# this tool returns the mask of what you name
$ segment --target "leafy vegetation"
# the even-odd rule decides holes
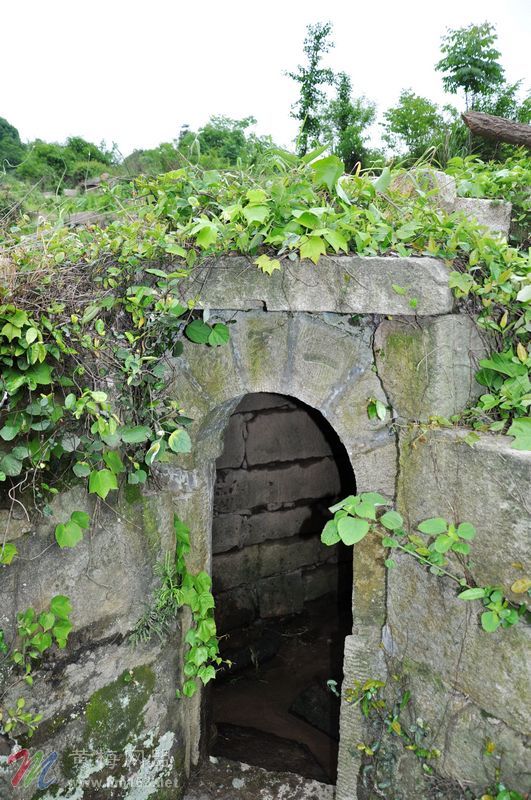
[[[165,638],[180,609],[184,606],[188,607],[192,614],[192,624],[185,636],[185,642],[188,646],[183,667],[185,679],[181,690],[177,690],[177,696],[184,695],[191,698],[196,692],[198,679],[204,686],[216,677],[216,668],[223,662],[220,657],[214,615],[215,602],[211,590],[211,577],[203,571],[194,577],[188,572],[185,559],[190,550],[190,530],[175,514],[173,524],[176,542],[175,557],[168,553],[163,563],[155,566],[155,573],[160,579],[160,587],[153,596],[152,603],[142,618],[138,622],[131,636],[132,643],[145,642],[155,634],[161,639]]]
[[[322,57],[334,46],[330,39],[333,28],[330,22],[322,24],[309,25],[303,47],[306,63],[298,67],[296,72],[289,72],[288,76],[299,85],[299,98],[292,110],[292,116],[299,121],[300,129],[297,146],[298,154],[303,156],[319,142],[322,130],[322,107],[326,97],[322,88],[333,84],[334,78],[332,70],[322,66]]]
[[[4,703],[4,698],[22,682],[31,687],[33,683],[35,670],[55,644],[61,649],[65,649],[72,626],[69,617],[72,607],[68,597],[61,595],[53,597],[48,607],[38,613],[31,607],[17,615],[16,639],[8,646],[4,633],[0,628],[0,672],[3,682],[0,692],[0,733],[11,734],[19,729],[24,730],[28,736],[32,736],[42,718],[42,714],[36,714],[25,710],[26,699],[20,696],[16,701],[14,707],[7,707]],[[9,677],[14,679],[8,684]]]
[[[411,556],[420,564],[427,567],[432,574],[449,578],[461,588],[458,597],[464,601],[481,600],[486,609],[481,615],[481,625],[484,631],[493,632],[500,627],[507,628],[517,624],[526,612],[526,605],[523,603],[516,607],[510,603],[499,588],[471,585],[472,565],[468,560],[471,550],[470,542],[475,538],[476,532],[474,526],[468,522],[450,523],[441,517],[426,519],[418,525],[415,532],[406,532],[401,514],[394,510],[384,510],[390,503],[378,493],[368,492],[346,498],[329,509],[335,515],[325,526],[321,535],[322,542],[330,546],[342,541],[346,546],[356,545],[369,534],[380,536],[382,546],[390,551],[384,565],[390,570],[397,565],[391,555],[393,551]],[[511,587],[515,593],[527,593],[530,588],[526,580]]]
[[[450,29],[443,38],[441,49],[443,57],[434,68],[443,74],[443,84],[446,91],[455,94],[463,90],[467,109],[474,108],[479,98],[489,94],[503,83],[504,71],[499,61],[501,54],[495,47],[497,37],[493,26],[486,22],[479,25],[471,25],[458,29]]]

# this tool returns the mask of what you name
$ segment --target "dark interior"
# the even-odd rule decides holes
[[[336,433],[320,413],[297,401],[277,395],[248,395],[236,410],[227,429],[224,453],[219,460],[215,497],[213,544],[213,580],[222,656],[227,660],[208,692],[209,753],[276,771],[290,771],[328,783],[335,783],[339,734],[339,691],[341,683],[344,639],[351,631],[352,551],[342,546],[327,548],[320,544],[320,532],[329,515],[328,506],[355,490],[355,480],[348,456]]]

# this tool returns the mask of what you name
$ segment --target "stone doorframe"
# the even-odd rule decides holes
[[[192,550],[189,569],[211,571],[212,555],[211,539],[216,460],[221,453],[230,416],[245,395],[257,392],[279,393],[298,400],[321,412],[337,433],[349,457],[355,476],[358,491],[378,491],[394,499],[397,457],[397,442],[388,425],[377,419],[372,421],[367,416],[367,399],[372,397],[388,402],[374,369],[372,345],[376,322],[368,316],[352,326],[349,315],[251,311],[232,313],[212,312],[212,319],[232,319],[230,345],[213,349],[186,344],[184,355],[176,360],[172,392],[193,419],[194,456],[179,468],[168,465],[164,470],[170,488],[178,496],[177,513],[191,528]],[[361,678],[382,677],[381,630],[385,620],[385,572],[381,548],[369,538],[354,549],[353,580],[353,630],[347,641],[348,675],[357,674]],[[341,726],[338,787],[348,786],[353,769],[352,750],[362,737],[356,715],[352,719],[351,709],[343,702]],[[196,695],[184,718],[189,766],[197,764],[201,755],[202,698]]]
[[[224,435],[230,416],[245,395],[258,392],[276,393],[291,397],[319,411],[337,433],[349,457],[356,480],[357,491],[377,491],[394,501],[398,466],[398,440],[390,423],[367,418],[367,401],[373,397],[393,407],[393,419],[426,419],[429,414],[449,415],[465,406],[474,385],[473,351],[479,348],[473,320],[455,314],[446,265],[431,258],[361,257],[323,258],[318,267],[291,261],[270,277],[262,274],[244,258],[233,257],[200,268],[185,293],[200,295],[208,322],[223,321],[231,326],[230,344],[214,349],[186,342],[182,356],[174,360],[170,392],[192,420],[193,455],[179,458],[179,467],[168,464],[162,467],[179,516],[190,526],[193,538],[189,569],[211,571],[213,501],[217,459],[222,452]],[[383,550],[374,537],[368,537],[353,549],[353,629],[345,644],[344,673],[348,680],[386,679],[381,635],[386,615],[386,579]],[[355,800],[361,759],[356,746],[364,737],[364,722],[358,707],[342,703],[336,800]],[[200,692],[183,713],[188,768],[199,763],[202,704]],[[415,317],[408,298],[415,295]],[[405,287],[405,293],[396,293],[395,286]],[[385,392],[377,368],[385,382]]]

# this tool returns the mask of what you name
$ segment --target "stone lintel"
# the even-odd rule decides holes
[[[264,309],[271,311],[330,312],[364,314],[436,315],[449,313],[453,307],[453,296],[448,284],[449,270],[442,261],[429,257],[362,257],[358,256],[322,257],[317,266],[308,261],[284,260],[281,268],[270,275],[262,274],[250,258],[235,256],[216,259],[198,268],[184,285],[183,293],[187,299],[198,296],[203,307],[235,310]]]

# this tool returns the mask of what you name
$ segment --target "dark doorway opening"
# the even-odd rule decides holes
[[[319,412],[287,396],[261,393],[245,396],[231,417],[225,437],[224,452],[218,461],[213,524],[213,582],[222,655],[229,663],[223,667],[209,693],[209,753],[276,771],[290,771],[328,783],[335,783],[339,734],[339,700],[332,690],[341,683],[344,639],[352,630],[352,551],[342,546],[326,547],[320,541],[320,533],[329,516],[328,506],[355,490],[355,480],[348,456],[336,433]]]

